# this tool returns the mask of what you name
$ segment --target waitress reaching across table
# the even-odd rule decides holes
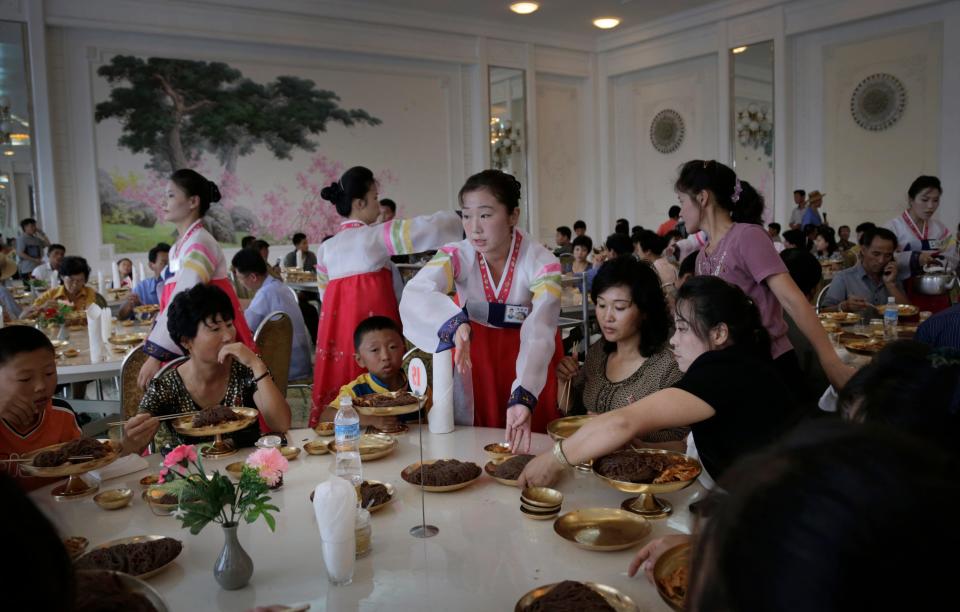
[[[318,330],[310,426],[315,426],[328,403],[336,397],[342,387],[365,372],[354,358],[354,332],[362,321],[373,316],[384,316],[400,323],[398,308],[399,288],[395,286],[391,256],[412,254],[435,249],[461,236],[461,223],[454,211],[445,211],[409,219],[396,219],[374,226],[380,213],[377,182],[371,170],[357,165],[346,171],[341,178],[321,191],[321,197],[333,204],[344,219],[335,235],[323,243],[317,253],[318,290],[322,306]]]
[[[203,218],[212,204],[219,202],[221,195],[217,185],[192,169],[180,169],[172,174],[167,185],[164,211],[166,220],[176,226],[179,237],[170,250],[168,267],[162,273],[165,281],[160,299],[160,313],[143,349],[149,356],[138,374],[138,385],[145,389],[162,364],[182,355],[182,350],[170,335],[167,325],[167,308],[176,295],[199,284],[214,284],[226,293],[233,305],[237,340],[256,351],[252,334],[245,321],[242,308],[227,274],[226,260],[218,242],[203,226]]]
[[[948,295],[931,296],[922,294],[914,290],[913,284],[905,280],[922,274],[925,266],[936,262],[936,258],[951,251],[953,240],[947,227],[933,216],[938,209],[943,191],[940,180],[933,176],[919,176],[908,189],[908,208],[884,225],[897,236],[899,251],[895,256],[898,266],[898,276],[906,286],[908,296],[913,304],[923,310],[936,312],[951,306]],[[958,262],[952,261],[953,266]]]
[[[423,350],[437,353],[453,348],[458,375],[471,375],[475,426],[503,427],[514,451],[527,452],[533,430],[543,432],[547,423],[557,417],[555,369],[562,353],[556,328],[560,310],[560,263],[548,250],[516,228],[519,219],[520,183],[512,176],[496,170],[486,170],[470,177],[459,192],[465,240],[443,246],[432,260],[406,285],[399,307],[406,337]],[[456,289],[460,306],[448,296]]]

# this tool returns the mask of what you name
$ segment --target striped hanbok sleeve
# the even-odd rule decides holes
[[[383,242],[390,256],[411,254],[435,250],[442,245],[460,240],[462,233],[462,222],[456,213],[449,211],[444,211],[427,216],[420,216],[409,219],[395,219],[378,227]]]
[[[454,292],[456,280],[461,271],[460,255],[455,244],[441,247],[431,261],[406,284],[399,305],[404,334],[411,342],[424,351],[435,353],[443,351],[453,347],[452,337],[459,325],[468,322],[466,314],[448,295]]]

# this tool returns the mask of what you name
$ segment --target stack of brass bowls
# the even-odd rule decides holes
[[[527,487],[521,493],[521,513],[525,516],[534,520],[547,520],[555,518],[560,510],[563,499],[562,493],[556,490],[544,487]]]

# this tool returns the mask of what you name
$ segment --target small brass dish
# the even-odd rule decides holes
[[[101,492],[94,496],[94,500],[101,509],[108,510],[116,510],[127,506],[131,501],[133,497],[133,493],[131,489],[127,488],[120,488]]]
[[[561,505],[563,501],[563,494],[557,490],[545,487],[526,487],[521,493],[521,501],[533,507],[548,508]]]
[[[682,543],[667,550],[659,557],[654,567],[654,581],[658,592],[663,600],[674,610],[680,611],[685,609],[685,595],[687,584],[677,585],[673,584],[673,576],[685,568],[689,568],[690,558],[690,543]],[[686,578],[690,579],[688,572]]]
[[[140,479],[139,483],[142,487],[147,488],[159,484],[160,482],[159,476],[155,474],[144,476],[144,477]]]
[[[285,446],[280,448],[281,454],[289,461],[297,459],[300,453],[300,448],[293,446]]]
[[[316,439],[304,444],[303,447],[306,452],[311,455],[323,455],[329,453],[326,441],[318,439]]]
[[[245,463],[241,461],[237,461],[229,464],[225,466],[225,469],[230,476],[237,480],[241,477],[244,464]]]
[[[328,437],[334,435],[335,431],[335,427],[333,422],[321,422],[315,427],[315,431],[318,435]]]
[[[520,510],[522,514],[528,518],[535,520],[547,520],[555,518],[559,512],[559,507],[555,509],[541,512],[536,512],[529,510],[523,506],[521,506]]]
[[[495,460],[503,458],[504,459],[511,457],[515,455],[511,451],[509,444],[501,442],[502,443],[494,443],[486,445],[484,449],[491,458]]]

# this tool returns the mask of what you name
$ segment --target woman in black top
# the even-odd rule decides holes
[[[760,448],[773,441],[798,421],[801,411],[774,366],[769,352],[769,337],[756,307],[739,288],[715,277],[702,276],[688,279],[679,291],[675,318],[676,330],[671,340],[671,347],[684,377],[672,387],[661,390],[623,408],[594,418],[551,453],[544,453],[529,463],[520,478],[519,486],[550,485],[565,468],[556,457],[557,451],[572,465],[603,456],[650,432],[672,427],[691,426],[693,438],[705,470],[715,480],[741,455]]]

